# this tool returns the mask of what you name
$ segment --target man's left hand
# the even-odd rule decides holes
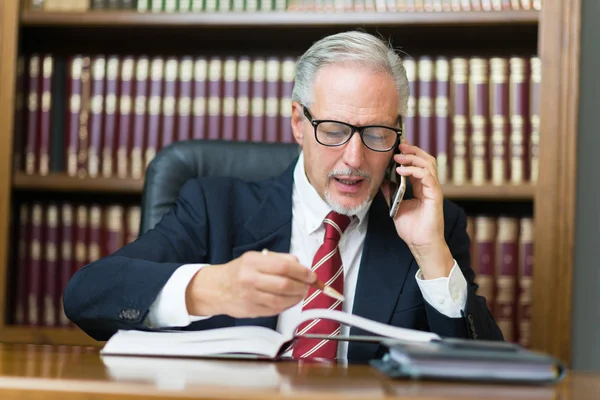
[[[437,168],[435,158],[420,148],[403,142],[399,147],[402,154],[395,154],[394,159],[400,165],[395,172],[408,178],[413,188],[413,199],[402,200],[394,221],[398,235],[407,243],[421,270],[424,279],[433,279],[441,277],[448,277],[454,263],[453,258],[444,237],[443,194],[437,175]]]

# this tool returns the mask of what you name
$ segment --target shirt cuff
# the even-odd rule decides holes
[[[192,316],[188,314],[185,295],[187,287],[197,272],[202,268],[210,264],[185,264],[178,268],[171,276],[150,307],[148,315],[145,322],[146,326],[157,329],[172,327],[182,327],[187,326],[192,322],[210,318],[210,316]]]
[[[458,265],[455,259],[454,264],[448,277],[444,277],[428,280],[424,280],[420,269],[415,276],[418,285],[425,300],[433,307],[445,316],[452,318],[458,318],[462,316],[461,312],[465,309],[467,297],[467,283],[461,270]]]

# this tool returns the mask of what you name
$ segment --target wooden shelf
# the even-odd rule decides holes
[[[105,343],[96,341],[78,328],[52,328],[17,326],[4,326],[0,331],[0,343],[45,344],[70,345],[100,347]]]
[[[488,25],[537,24],[539,20],[539,11],[452,12],[350,12],[346,13],[324,12],[320,13],[310,12],[268,12],[248,13],[244,12],[210,13],[141,13],[124,11],[58,12],[23,11],[21,15],[21,26],[27,27],[40,26],[75,27],[79,26],[92,27],[146,26],[151,27],[216,27],[220,28],[237,27],[298,27],[365,26],[384,26],[471,25]]]
[[[83,192],[92,193],[96,192],[111,193],[120,193],[137,194],[142,192],[143,184],[143,180],[139,179],[127,178],[123,179],[117,178],[93,178],[87,177],[85,178],[73,177],[62,174],[54,174],[46,176],[28,175],[21,173],[15,173],[13,180],[13,187],[18,189],[29,190],[47,190],[63,192]]]
[[[142,192],[143,186],[143,180],[129,178],[125,179],[113,178],[86,178],[72,177],[61,174],[44,176],[28,175],[21,173],[16,173],[13,179],[13,188],[23,190],[48,190],[61,192],[110,193],[124,193],[137,194]],[[504,185],[500,186],[486,185],[477,186],[473,185],[443,185],[443,191],[447,198],[459,200],[533,200],[535,188],[531,183],[521,185]]]

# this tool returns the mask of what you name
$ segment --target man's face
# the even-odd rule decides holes
[[[349,215],[354,214],[367,205],[377,192],[382,182],[386,168],[392,156],[393,150],[386,152],[372,151],[363,144],[359,135],[356,131],[348,142],[339,147],[326,147],[316,141],[313,127],[303,113],[302,106],[294,102],[292,117],[292,126],[296,140],[303,147],[305,163],[305,171],[309,181],[319,194],[335,211]],[[364,67],[340,64],[325,66],[317,72],[314,83],[314,104],[306,105],[315,120],[327,119],[345,122],[356,126],[381,125],[397,128],[397,121],[399,100],[394,80],[389,74],[381,72],[376,73]]]

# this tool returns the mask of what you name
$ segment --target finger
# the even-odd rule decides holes
[[[400,144],[400,149],[401,153],[406,154],[413,154],[417,156],[428,160],[434,165],[436,165],[436,158],[431,155],[417,146],[415,146],[407,144]]]
[[[261,307],[267,309],[269,313],[278,313],[302,301],[303,296],[283,296],[271,293],[258,291],[253,294],[253,299],[256,304]]]
[[[429,159],[420,157],[414,154],[401,154],[395,156],[396,162],[401,165],[408,166],[414,166],[427,169],[437,181],[437,168],[435,164]]]
[[[261,291],[277,295],[288,296],[299,296],[303,297],[308,289],[308,285],[307,284],[294,279],[279,275],[264,274],[260,274],[256,279],[254,287]]]
[[[267,249],[263,249],[260,253],[262,256],[277,257],[289,260],[290,261],[299,262],[299,260],[296,256],[289,253],[283,253],[272,251]]]
[[[431,174],[428,169],[420,167],[412,166],[399,166],[397,169],[398,174],[418,179],[421,183],[424,186],[433,188],[439,186],[438,182]]]
[[[286,257],[282,257],[272,256],[270,252],[268,256],[261,256],[261,258],[257,260],[257,270],[266,274],[277,275],[290,278],[308,284],[312,284],[316,279],[316,274],[310,269],[302,265],[295,260],[293,261]]]

